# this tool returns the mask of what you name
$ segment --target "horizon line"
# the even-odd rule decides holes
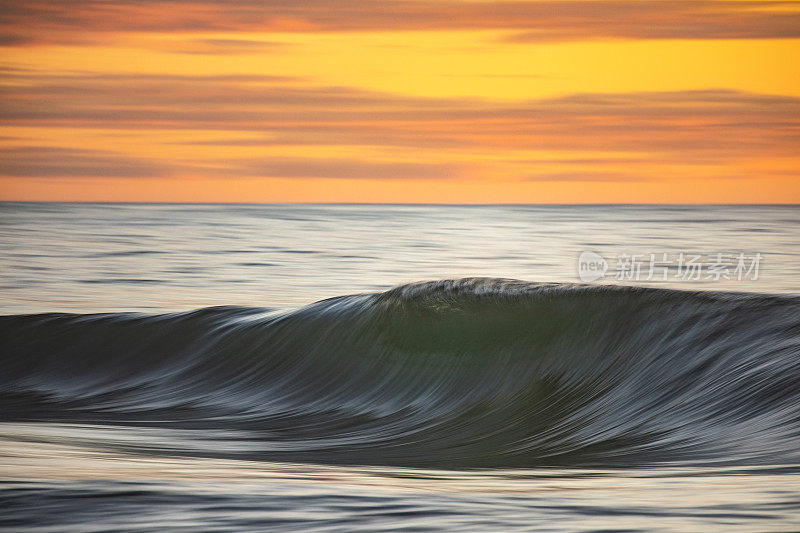
[[[266,202],[213,202],[191,201],[133,201],[107,200],[6,200],[0,199],[0,204],[83,204],[106,205],[288,205],[323,205],[372,206],[471,206],[479,207],[484,206],[624,206],[786,206],[800,206],[800,203],[736,203],[724,202],[720,203],[708,202],[662,202],[658,203],[646,202],[603,202],[599,203],[581,202],[531,202],[513,203],[509,202],[479,203],[448,203],[426,202]]]

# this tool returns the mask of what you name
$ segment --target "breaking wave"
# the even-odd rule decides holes
[[[472,278],[405,285],[385,292],[332,298],[288,313],[248,308],[219,307],[178,314],[21,315],[0,317],[0,411],[5,421],[88,424],[181,434],[166,446],[143,438],[128,446],[171,453],[339,464],[388,465],[441,468],[570,466],[622,466],[657,464],[797,464],[800,454],[800,297],[684,291],[643,288],[530,283],[511,280]],[[222,435],[200,449],[191,442]]]

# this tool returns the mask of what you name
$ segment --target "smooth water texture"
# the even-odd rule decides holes
[[[671,254],[762,253],[758,280],[681,281],[671,275],[666,282],[650,281],[655,286],[771,293],[800,291],[800,209],[796,206],[447,206],[253,205],[7,204],[0,204],[0,312],[7,314],[50,312],[178,311],[216,305],[290,308],[341,295],[384,290],[397,285],[425,280],[482,276],[538,281],[577,282],[577,261],[581,251],[593,251],[612,261],[620,254]],[[603,281],[618,283],[611,274]]]
[[[350,531],[354,530],[597,531],[793,531],[800,522],[800,245],[800,208],[788,206],[259,206],[2,204],[2,309],[0,320],[0,427],[1,527],[54,531],[130,529]],[[614,264],[619,255],[761,255],[758,275],[680,279],[675,265],[666,270],[667,279],[615,279]],[[612,263],[607,276],[592,284],[575,283],[580,252],[593,251]]]

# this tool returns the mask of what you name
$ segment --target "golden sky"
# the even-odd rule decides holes
[[[0,5],[0,200],[281,202],[584,203],[800,203],[800,1],[581,0],[577,1],[378,0],[76,0],[68,2],[21,0]]]

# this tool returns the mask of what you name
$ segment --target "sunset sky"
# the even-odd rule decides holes
[[[800,1],[597,1],[277,0],[79,0],[64,2],[32,0],[1,3],[0,12],[1,125],[0,138],[0,200],[271,202],[597,203],[605,202],[800,203]]]

